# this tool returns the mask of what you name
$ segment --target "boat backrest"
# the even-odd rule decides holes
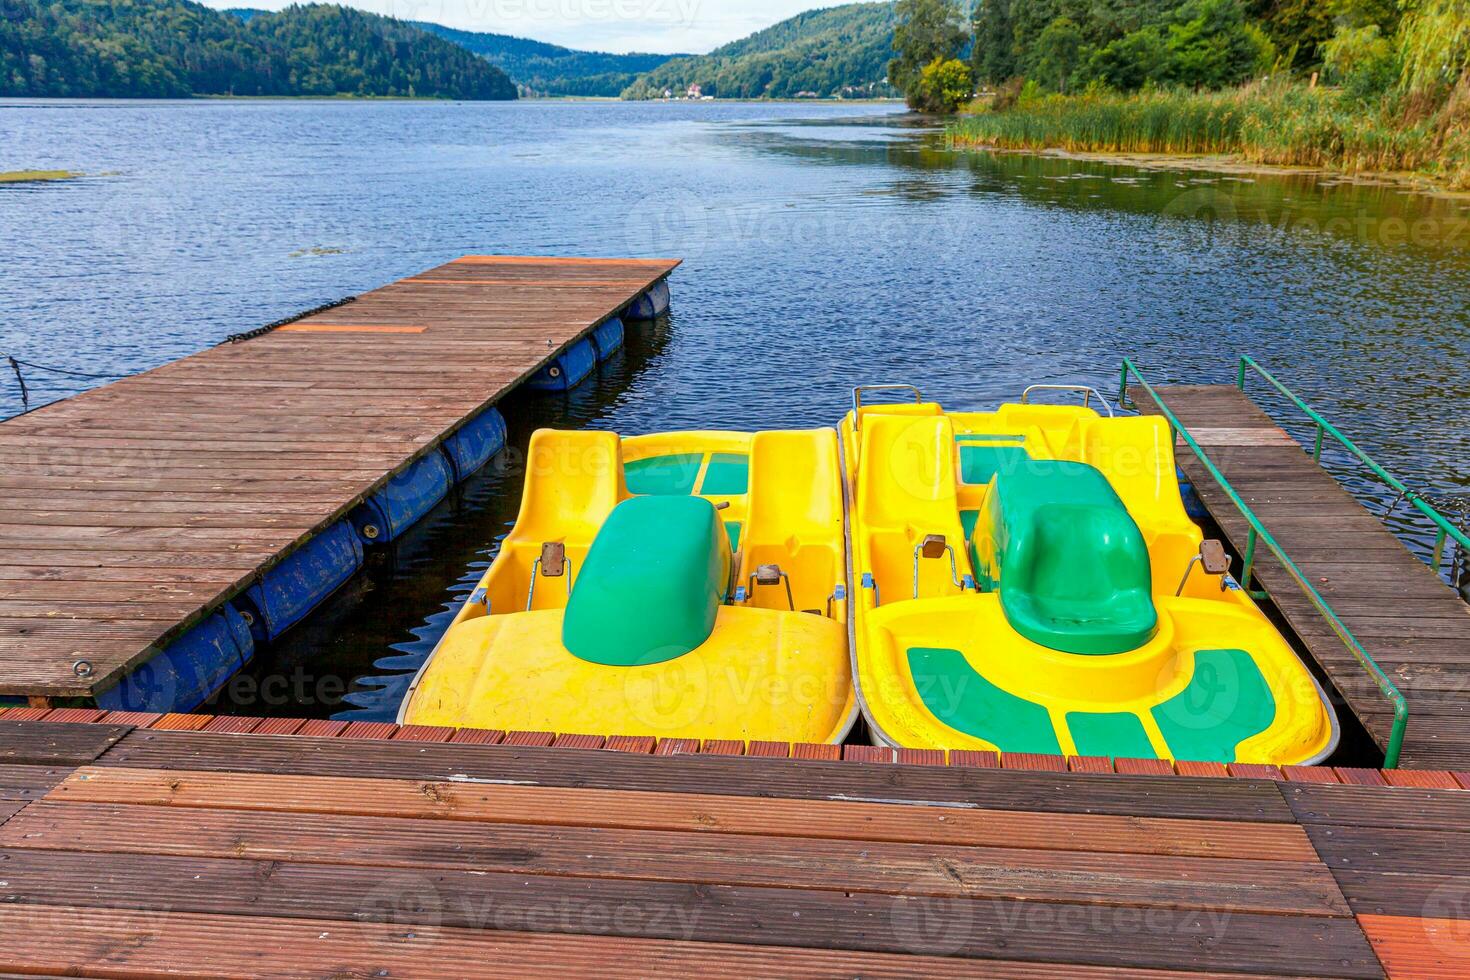
[[[762,565],[778,564],[790,578],[796,610],[826,610],[828,597],[845,581],[846,571],[841,477],[835,429],[761,432],[752,437],[747,518],[741,538],[741,563],[735,584],[748,587],[750,575]],[[774,609],[789,609],[784,587],[765,586],[753,590],[748,605]],[[845,603],[833,602],[834,618],[845,618]]]
[[[504,542],[487,579],[487,596],[492,614],[524,611],[532,568],[545,543],[561,543],[570,562],[569,573],[574,580],[600,527],[625,494],[620,438],[614,432],[542,430],[535,431],[530,442],[522,500],[515,527]],[[566,604],[567,581],[542,578],[536,587],[534,609],[560,608]]]
[[[961,578],[971,573],[957,503],[955,431],[949,417],[914,415],[866,416],[860,435],[861,450],[856,479],[854,528],[855,574],[871,573],[877,582],[883,604],[913,598],[914,550],[928,535],[941,535],[955,551],[956,567]],[[950,596],[961,591],[953,582],[948,556],[919,561],[919,597]]]

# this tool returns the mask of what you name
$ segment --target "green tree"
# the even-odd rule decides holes
[[[911,107],[918,108],[922,98],[919,82],[923,70],[937,59],[944,61],[955,59],[961,54],[968,39],[964,18],[956,0],[896,0],[897,21],[892,46],[897,55],[889,63],[888,75],[890,83],[902,91]]]
[[[974,91],[973,73],[966,62],[956,58],[936,58],[922,69],[917,86],[917,108],[927,112],[952,112],[971,99]]]
[[[1060,17],[1049,23],[1037,39],[1035,77],[1038,82],[1059,92],[1065,93],[1070,78],[1079,65],[1085,38],[1079,26],[1068,17]]]
[[[1012,0],[978,0],[973,10],[972,33],[973,40],[972,63],[975,77],[979,80],[997,85],[1017,75],[1019,70],[1016,56],[1015,24],[1012,13]]]

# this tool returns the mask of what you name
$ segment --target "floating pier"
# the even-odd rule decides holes
[[[1335,429],[1254,362],[1243,358],[1238,385],[1135,386],[1131,396],[1140,412],[1168,415],[1179,438],[1177,463],[1236,552],[1248,566],[1246,587],[1261,586],[1393,767],[1470,771],[1470,605],[1440,579],[1435,567],[1420,560],[1319,464],[1324,440],[1340,438]],[[1320,428],[1313,448],[1303,447],[1245,393],[1246,379],[1255,375],[1281,389]],[[1463,533],[1441,521],[1434,561],[1439,563],[1448,537],[1463,543]],[[1123,377],[1142,379],[1129,364]],[[1423,503],[1404,491],[1408,507]],[[1363,462],[1372,462],[1348,441]]]
[[[494,404],[517,386],[555,370],[566,389],[622,342],[621,316],[668,310],[666,279],[678,261],[468,256],[268,331],[220,346],[0,423],[0,490],[8,504],[0,523],[0,693],[44,707],[59,698],[92,698],[105,708],[191,709],[248,659],[254,643],[275,637],[358,569],[364,545],[389,540],[504,444],[505,428]],[[574,362],[577,379],[568,382],[565,366]]]
[[[985,753],[895,753],[753,743],[657,746],[652,739],[558,739],[387,726],[394,738],[268,736],[0,718],[0,971],[78,975],[503,976],[845,976],[1079,978],[1218,976],[1461,977],[1470,972],[1462,897],[1470,893],[1470,861],[1462,844],[1470,797],[1448,774],[1244,767],[1235,777],[1098,773],[998,767]],[[820,751],[818,759],[778,758],[806,747]],[[1341,785],[1338,772],[1373,785]]]

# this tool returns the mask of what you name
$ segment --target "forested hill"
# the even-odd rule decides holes
[[[530,94],[542,96],[616,97],[641,74],[682,56],[663,54],[613,54],[575,50],[547,43],[500,34],[465,31],[425,22],[414,22],[415,26],[439,36],[483,57],[504,71]]]
[[[894,3],[860,3],[806,12],[704,55],[672,61],[643,75],[623,93],[625,98],[646,99],[662,97],[666,91],[682,97],[693,83],[699,85],[703,95],[721,98],[788,98],[800,96],[841,97],[885,96],[894,93],[885,80],[892,47],[895,18]]]
[[[275,13],[255,13],[247,19],[183,0],[5,0],[6,16],[0,18],[0,95],[59,97],[184,97],[193,95],[430,97],[472,100],[515,99],[515,87],[501,70],[460,47],[403,22],[349,8],[327,5],[294,6]]]

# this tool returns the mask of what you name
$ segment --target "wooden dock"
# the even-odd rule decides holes
[[[1400,764],[1410,768],[1470,770],[1470,608],[1328,473],[1307,452],[1236,386],[1160,386],[1157,393],[1406,699],[1410,716]],[[1286,569],[1261,545],[1257,550],[1253,574],[1381,750],[1386,747],[1393,722],[1392,705]],[[1245,553],[1249,524],[1207,470],[1181,442],[1177,450],[1179,463],[1238,555]],[[1141,412],[1158,411],[1139,389],[1133,398]]]
[[[468,256],[245,341],[223,345],[0,423],[0,491],[8,505],[0,520],[0,695],[28,695],[34,701],[102,692],[270,566],[335,521],[471,418],[674,270],[677,261]],[[73,668],[79,659],[91,662],[92,674],[81,679]]]
[[[1210,976],[1459,977],[1470,971],[1467,790],[1251,779],[1072,773],[705,755],[646,756],[647,743],[627,751],[172,731],[113,725],[0,720],[0,972],[91,976],[209,975],[459,977],[704,975],[1085,977],[1090,978]]]

